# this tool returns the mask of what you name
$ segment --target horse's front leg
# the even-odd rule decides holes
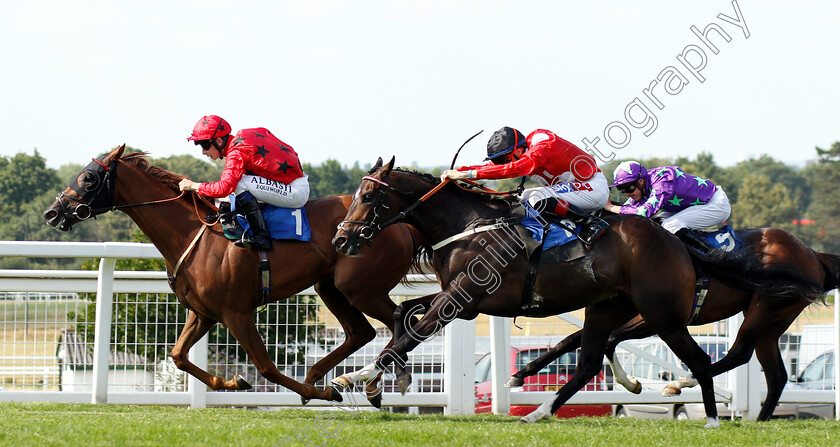
[[[217,322],[207,317],[202,316],[193,311],[188,311],[186,322],[171,353],[174,362],[177,367],[200,380],[213,390],[246,390],[252,387],[245,379],[238,375],[234,379],[226,380],[211,374],[200,368],[188,360],[188,353],[192,346],[204,336]]]
[[[321,281],[315,285],[315,289],[332,315],[334,315],[340,323],[345,335],[345,339],[343,343],[329,352],[326,356],[314,364],[309,370],[303,384],[314,385],[324,377],[326,373],[366,344],[375,338],[376,331],[359,309],[355,308],[344,294],[330,281]],[[381,398],[375,393],[369,396],[369,400],[378,409],[381,405]],[[302,403],[306,404],[309,400],[302,398]]]
[[[440,293],[426,296],[413,301],[420,303],[432,303],[425,314],[417,323],[410,327],[403,327],[404,333],[397,338],[390,349],[386,349],[382,352],[374,363],[368,365],[360,370],[337,377],[332,382],[335,386],[346,387],[360,381],[366,382],[376,377],[393,363],[404,368],[407,360],[407,354],[423,341],[427,339],[440,330],[457,316],[463,308],[457,303],[453,302],[453,295],[448,293]],[[415,306],[409,310],[409,317],[420,312],[421,307]],[[402,315],[401,320],[405,320],[406,315]],[[453,309],[458,309],[454,313]],[[395,325],[400,326],[399,322]]]
[[[300,383],[293,379],[282,374],[271,360],[264,343],[256,327],[253,316],[249,311],[239,313],[231,313],[225,317],[224,323],[245,351],[257,369],[258,373],[270,381],[276,383],[297,393],[306,399],[318,399],[341,402],[343,398],[338,391],[330,387],[320,391],[314,385]]]
[[[394,327],[393,338],[385,348],[384,352],[391,352],[394,343],[414,328],[419,320],[416,315],[421,314],[425,314],[431,306],[432,302],[437,295],[428,295],[420,298],[405,301],[398,305],[393,315],[394,321]],[[407,356],[401,359],[401,362],[394,362],[394,368],[397,379],[397,384],[402,395],[405,395],[409,388],[412,381],[411,374],[407,372],[405,365],[408,361]]]

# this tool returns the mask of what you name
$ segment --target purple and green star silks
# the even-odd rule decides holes
[[[637,202],[628,199],[629,203],[621,207],[621,214],[637,214],[647,217],[651,217],[659,211],[677,212],[689,207],[707,203],[714,194],[716,185],[708,179],[694,176],[686,173],[677,166],[666,166],[648,170],[645,178],[646,194]]]

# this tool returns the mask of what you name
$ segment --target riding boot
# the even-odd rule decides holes
[[[227,201],[222,201],[219,205],[219,222],[222,224],[225,235],[230,239],[236,240],[241,238],[244,231],[235,216],[235,213],[231,211],[231,204]]]
[[[259,204],[252,194],[246,191],[236,196],[238,208],[248,221],[251,232],[244,232],[240,241],[236,242],[236,246],[265,250],[271,250],[272,243],[269,232],[261,211]]]
[[[555,198],[550,198],[540,201],[537,206],[543,213],[547,212],[551,214],[569,219],[576,224],[580,224],[582,228],[579,236],[582,241],[589,245],[600,236],[609,228],[609,224],[601,218],[587,213],[575,205]]]
[[[682,228],[674,234],[687,245],[707,255],[717,250],[715,247],[704,238],[688,228]]]
[[[580,237],[585,244],[590,244],[599,237],[609,228],[609,224],[601,218],[585,212],[575,205],[569,203],[566,210],[565,217],[582,226]]]

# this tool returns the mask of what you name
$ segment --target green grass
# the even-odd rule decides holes
[[[385,413],[338,411],[326,413],[303,410],[260,411],[229,408],[214,408],[195,410],[177,407],[27,403],[0,403],[0,446],[142,446],[297,446],[314,445],[337,446],[524,446],[547,445],[590,446],[681,446],[840,446],[840,423],[825,420],[799,421],[776,420],[764,423],[741,421],[723,421],[719,429],[703,429],[704,421],[658,421],[634,419],[584,418],[545,421],[534,425],[520,425],[515,417],[495,416],[465,416],[451,417],[436,415],[414,416]]]

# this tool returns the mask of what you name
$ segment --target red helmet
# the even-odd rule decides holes
[[[231,133],[231,127],[227,121],[216,115],[206,115],[199,120],[195,125],[192,133],[188,140],[192,141],[211,140],[218,137],[223,137]]]

